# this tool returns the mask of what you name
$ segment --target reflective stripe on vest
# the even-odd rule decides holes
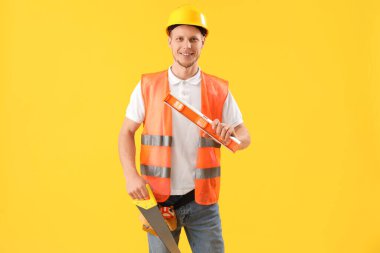
[[[196,169],[195,174],[195,178],[199,179],[203,179],[210,178],[220,177],[220,167],[213,167],[215,168],[198,169]]]
[[[222,145],[210,138],[201,137],[200,139],[199,146],[200,147],[209,147],[220,148],[221,146]]]
[[[172,138],[171,136],[153,135],[142,135],[141,138],[141,143],[142,145],[159,146],[172,146]]]
[[[170,178],[171,168],[155,166],[145,165],[141,164],[140,166],[141,174],[145,175],[146,176],[151,176],[163,178]]]
[[[150,135],[141,135],[141,144],[143,145],[156,146],[172,146],[172,140],[173,140],[172,136],[151,135]],[[220,148],[221,144],[215,141],[211,138],[201,137],[199,141],[199,147],[209,147]]]

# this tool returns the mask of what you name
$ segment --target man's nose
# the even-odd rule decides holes
[[[188,40],[185,42],[185,46],[188,48],[191,48],[191,44],[190,40]]]

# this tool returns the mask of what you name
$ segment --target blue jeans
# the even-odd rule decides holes
[[[222,237],[221,222],[219,214],[219,208],[218,204],[208,205],[199,205],[193,201],[176,209],[177,222],[178,226],[176,230],[172,231],[173,236],[178,245],[181,229],[183,226],[193,253],[224,253],[224,242]],[[170,253],[166,248],[159,238],[148,233],[149,251],[151,253]]]

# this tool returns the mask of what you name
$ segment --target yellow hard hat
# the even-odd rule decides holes
[[[209,32],[204,14],[192,6],[190,5],[186,5],[178,8],[171,12],[166,29],[166,33],[169,35],[168,27],[172,26],[173,25],[181,25],[179,24],[188,25],[192,25],[201,27],[205,29],[206,31],[206,37]]]

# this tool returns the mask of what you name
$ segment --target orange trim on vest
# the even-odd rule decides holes
[[[219,148],[209,147],[206,147],[202,148],[198,148],[198,157],[196,165],[196,168],[205,168],[216,167],[220,166],[220,159],[214,150],[217,149],[221,149]]]
[[[171,164],[170,159],[171,155],[170,153],[171,151],[170,147],[153,146],[145,145],[141,145],[140,162],[141,164],[148,165],[166,167],[171,167]]]
[[[168,71],[164,71],[151,74],[144,74],[141,79],[141,88],[146,112],[144,121],[143,138],[141,146],[140,165],[142,175],[149,183],[158,202],[164,202],[170,195],[171,150],[172,130],[172,119],[171,108],[165,105],[163,101],[165,97],[169,92]],[[220,186],[220,147],[199,147],[197,153],[195,185],[195,200],[198,204],[207,205],[213,204],[218,201]],[[205,73],[201,71],[201,112],[212,120],[217,119],[222,120],[223,105],[228,94],[228,85],[227,81]],[[201,133],[199,133],[199,139],[201,139]]]

